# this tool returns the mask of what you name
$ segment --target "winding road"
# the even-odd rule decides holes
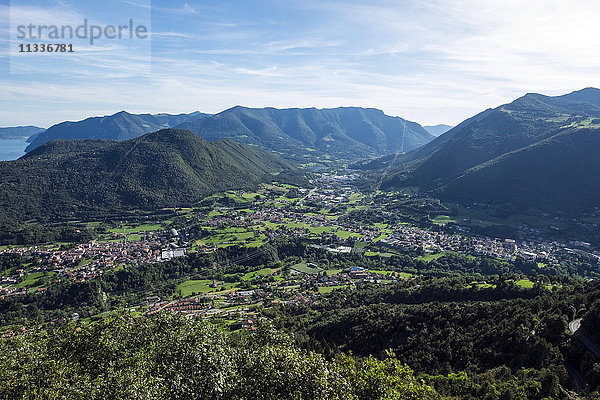
[[[574,335],[578,337],[583,344],[595,355],[600,358],[600,349],[596,343],[589,338],[581,327],[581,318],[573,320],[569,324],[569,329]],[[584,381],[582,377],[578,371],[572,366],[566,362],[565,367],[570,375],[572,376],[575,381],[577,389],[577,393],[586,390],[586,386]]]
[[[586,346],[590,351],[600,358],[600,349],[597,344],[592,341],[585,333],[581,328],[581,318],[573,320],[569,323],[569,327],[570,331],[580,339]]]
[[[575,382],[576,386],[576,392],[579,393],[585,390],[586,390],[586,385],[583,378],[578,371],[574,367],[567,363],[565,363],[565,367],[567,371],[573,378]]]

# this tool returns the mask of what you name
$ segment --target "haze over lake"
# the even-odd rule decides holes
[[[0,161],[5,161],[14,160],[20,157],[26,153],[24,151],[28,144],[24,138],[22,139],[0,139]]]

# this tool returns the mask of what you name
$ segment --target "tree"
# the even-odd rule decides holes
[[[9,340],[0,340],[0,398],[149,399],[351,399],[361,400],[433,398],[433,390],[414,378],[411,371],[392,357],[381,362],[371,358],[359,363],[346,355],[341,362],[328,361],[321,355],[297,347],[289,336],[275,330],[269,325],[262,325],[256,334],[245,336],[227,334],[204,322],[175,315],[161,314],[153,318],[143,318],[133,321],[123,314],[82,325],[70,323],[47,332],[34,328]]]

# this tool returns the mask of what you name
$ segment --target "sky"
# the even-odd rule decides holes
[[[600,87],[600,1],[523,0],[434,0],[363,1],[295,0],[238,1],[86,0],[0,0],[0,126],[35,125],[46,127],[65,120],[79,120],[89,116],[105,115],[124,110],[134,113],[179,113],[197,111],[216,113],[236,105],[252,107],[328,107],[351,106],[371,107],[426,125],[443,123],[454,125],[487,108],[507,103],[531,91],[555,96],[591,86]],[[57,40],[73,44],[74,53],[18,53],[19,44],[51,43],[49,36],[18,38],[18,25],[79,26],[85,20],[102,28],[127,24],[142,25],[148,32],[145,38],[98,38],[93,44],[87,39]]]

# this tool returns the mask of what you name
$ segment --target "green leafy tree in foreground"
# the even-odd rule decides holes
[[[178,316],[161,315],[156,318],[130,321],[118,316],[81,326],[70,324],[49,331],[31,330],[13,338],[0,341],[0,398],[7,399],[282,399],[432,399],[437,397],[433,390],[414,377],[411,370],[402,364],[390,353],[387,359],[380,361],[371,357],[361,361],[345,355],[336,361],[329,362],[320,355],[296,347],[288,336],[263,325],[255,334],[236,336],[224,333],[203,322]]]

